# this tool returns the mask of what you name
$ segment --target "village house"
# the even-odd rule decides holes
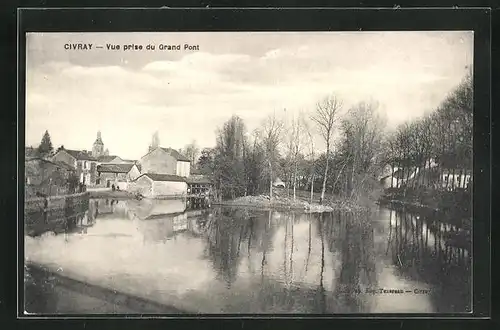
[[[439,188],[443,188],[447,190],[454,190],[458,188],[466,189],[471,179],[471,171],[466,171],[465,173],[461,173],[457,169],[454,174],[453,171],[448,169],[443,170],[440,177],[436,163],[431,160],[430,165],[422,169],[418,168],[413,168],[405,170],[402,168],[394,167],[394,173],[387,174],[387,170],[384,170],[384,174],[380,181],[384,188],[400,188],[404,186],[416,187],[423,186]]]
[[[70,165],[76,170],[80,183],[84,184],[90,187],[99,186],[103,186],[102,182],[102,178],[98,180],[98,175],[97,166],[105,164],[127,164],[134,165],[135,161],[125,160],[115,155],[109,155],[109,151],[104,149],[104,145],[100,130],[97,133],[96,139],[93,144],[92,151],[67,149],[61,146],[51,158],[53,161],[60,162]],[[113,173],[112,175],[116,176],[118,173]],[[132,166],[128,167],[130,171]],[[100,172],[104,174],[109,172]],[[29,151],[26,148],[26,153]]]
[[[140,164],[142,173],[147,173],[166,174],[183,177],[190,177],[190,160],[188,159],[177,151],[171,148],[156,147],[150,151],[140,159],[139,164]]]
[[[71,166],[65,163],[51,161],[37,157],[33,158],[27,158],[25,161],[25,197],[32,197],[38,194],[49,195],[59,195],[73,193],[71,189],[77,187],[71,187],[70,178],[71,176],[76,174],[76,170]]]
[[[276,178],[273,183],[273,187],[280,188],[285,188],[285,184],[280,178]]]
[[[187,195],[187,183],[185,177],[169,174],[148,173],[144,173],[137,178],[130,186],[129,190],[135,193],[138,193],[146,197],[183,196]]]
[[[121,190],[125,190],[128,188],[128,184],[133,181],[140,176],[140,171],[137,165],[128,163],[120,163],[116,164],[109,163],[97,165],[97,174],[96,185],[104,187],[110,187],[114,186]]]
[[[73,167],[76,171],[76,173],[79,179],[79,182],[88,186],[94,186],[96,182],[97,170],[97,159],[93,157],[91,153],[85,150],[73,150],[61,148],[54,155],[51,160],[55,162],[64,163]]]
[[[472,171],[467,171],[464,173],[460,173],[459,169],[454,172],[448,169],[443,172],[441,180],[442,184],[442,188],[449,190],[454,190],[458,188],[466,189],[469,185],[471,180],[472,175]]]

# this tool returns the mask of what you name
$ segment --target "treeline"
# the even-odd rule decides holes
[[[318,102],[314,111],[300,113],[296,116],[280,117],[275,114],[266,118],[258,129],[249,131],[241,117],[233,116],[217,130],[215,147],[202,149],[196,165],[201,174],[210,175],[215,185],[215,191],[221,199],[233,199],[240,196],[263,194],[273,197],[273,184],[278,178],[284,182],[290,197],[295,198],[298,190],[308,192],[312,202],[313,192],[321,193],[320,203],[328,196],[334,195],[352,199],[369,197],[370,193],[381,189],[380,179],[389,167],[392,175],[399,178],[396,187],[422,185],[434,188],[441,187],[443,175],[466,174],[472,167],[472,78],[468,76],[442,103],[436,110],[423,118],[401,125],[392,134],[385,129],[386,118],[380,113],[376,102],[361,102],[347,109],[336,95],[331,95]],[[314,143],[316,137],[321,137],[325,148],[319,153]],[[193,143],[188,150],[198,151]],[[417,173],[411,181],[412,173]]]
[[[202,149],[196,165],[201,173],[212,177],[218,196],[223,199],[232,199],[240,196],[263,194],[273,197],[273,184],[278,178],[284,182],[290,197],[295,198],[297,190],[310,192],[311,200],[314,192],[321,193],[320,202],[324,200],[326,195],[334,195],[352,199],[364,197],[381,188],[380,179],[384,174],[396,177],[398,181],[390,185],[396,187],[424,185],[434,188],[446,186],[442,181],[446,174],[453,176],[468,173],[472,167],[472,78],[468,75],[461,84],[457,86],[435,111],[420,119],[400,125],[394,132],[388,132],[385,127],[386,119],[379,111],[377,102],[361,102],[347,109],[336,95],[331,95],[318,102],[314,111],[300,113],[296,116],[280,117],[274,114],[262,121],[260,128],[250,132],[241,117],[233,116],[217,130],[215,147]],[[314,143],[316,137],[322,137],[324,148],[320,153]],[[194,143],[185,148],[191,155],[199,152]],[[447,180],[452,186],[456,180]]]
[[[321,192],[320,202],[325,199],[325,194],[341,194],[352,198],[370,186],[375,186],[382,164],[383,121],[377,113],[377,105],[373,103],[361,103],[342,113],[342,103],[336,96],[332,95],[319,102],[314,112],[308,114],[303,112],[292,118],[280,118],[273,114],[262,122],[260,128],[250,132],[241,118],[233,115],[217,132],[217,142],[215,148],[206,148],[202,150],[197,165],[199,171],[212,177],[218,196],[223,199],[230,199],[247,195],[267,194],[273,198],[273,184],[278,178],[284,182],[291,197],[295,198],[298,190],[308,190],[312,200],[313,192]],[[325,142],[326,150],[317,154],[314,142],[314,135],[320,135]]]
[[[472,183],[472,166],[473,148],[472,144],[473,116],[473,93],[472,78],[469,74],[458,87],[452,91],[436,110],[423,118],[399,126],[395,132],[388,136],[386,144],[386,162],[391,168],[391,172],[396,178],[391,183],[391,187],[395,188],[406,187],[427,187],[425,188],[452,190],[458,187],[466,188],[469,183],[465,181],[466,175],[470,175],[470,183]]]

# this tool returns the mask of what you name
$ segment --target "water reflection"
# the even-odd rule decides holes
[[[361,214],[341,213],[308,214],[291,212],[258,211],[239,208],[191,209],[181,200],[152,201],[148,200],[91,200],[81,218],[75,222],[75,228],[85,228],[77,238],[74,231],[68,230],[64,241],[58,236],[44,236],[26,240],[26,255],[30,260],[43,264],[58,265],[97,284],[192,311],[212,313],[353,313],[402,312],[466,312],[470,307],[470,262],[467,248],[451,246],[448,232],[460,230],[451,226],[440,226],[436,220],[384,209],[375,210]]]

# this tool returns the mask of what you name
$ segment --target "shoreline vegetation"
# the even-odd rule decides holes
[[[339,211],[352,212],[360,212],[368,210],[370,204],[375,205],[374,201],[370,203],[359,203],[355,201],[343,198],[339,198],[326,194],[322,204],[319,203],[319,193],[314,193],[313,202],[311,203],[309,192],[301,191],[296,191],[296,198],[284,189],[275,189],[272,199],[269,195],[243,196],[231,200],[215,201],[211,203],[215,205],[235,207],[255,208],[267,210],[287,210],[304,211],[310,213],[318,213]]]
[[[384,193],[378,200],[378,204],[383,205],[388,205],[401,206],[417,210],[445,213],[455,217],[469,218],[473,217],[471,208],[472,202],[472,196],[470,190],[462,189],[463,190],[446,191],[421,188],[409,188],[397,189],[393,188],[386,189]]]
[[[273,197],[272,200],[269,196],[263,195],[257,196],[247,196],[239,197],[233,200],[217,202],[211,204],[215,205],[237,207],[246,207],[263,209],[284,210],[303,210],[309,212],[332,212],[341,208],[350,211],[356,209],[355,207],[349,207],[345,204],[340,207],[340,204],[334,205],[333,203],[324,205],[313,203],[312,204],[306,201],[298,199],[294,200],[286,197]]]

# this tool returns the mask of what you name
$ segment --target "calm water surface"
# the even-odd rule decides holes
[[[317,313],[470,312],[470,261],[468,249],[451,247],[446,244],[442,234],[457,228],[443,223],[384,208],[377,208],[364,214],[334,213],[315,214],[224,208],[201,210],[187,209],[184,201],[118,200],[89,200],[89,205],[75,215],[67,213],[55,215],[28,214],[28,228],[35,228],[25,239],[26,262],[40,265],[56,273],[90,284],[143,298],[190,312],[213,313]],[[26,302],[35,313],[47,309],[47,305],[57,306],[57,299],[36,289],[26,289]],[[49,231],[39,235],[43,229],[40,223],[60,223]]]

